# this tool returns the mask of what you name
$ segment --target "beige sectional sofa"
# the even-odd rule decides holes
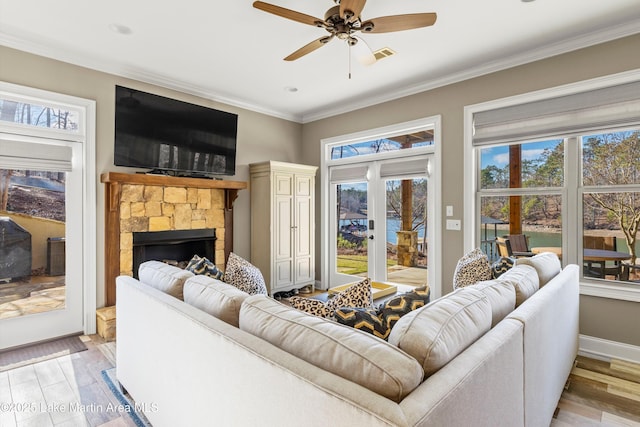
[[[548,426],[578,351],[578,267],[572,264],[561,270],[557,257],[545,254],[523,261],[496,280],[462,288],[402,317],[394,327],[387,342],[349,327],[303,313],[263,295],[249,296],[217,281],[172,270],[157,264],[145,266],[153,270],[140,275],[141,281],[125,276],[117,278],[117,376],[121,384],[142,407],[153,409],[144,414],[156,427],[181,425],[270,426],[419,426]],[[175,296],[183,294],[184,302]]]

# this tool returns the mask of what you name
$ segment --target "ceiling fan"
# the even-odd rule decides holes
[[[349,46],[355,46],[360,38],[354,35],[358,32],[375,34],[400,31],[425,27],[433,25],[437,17],[436,13],[421,13],[385,16],[363,21],[360,15],[366,4],[366,0],[333,0],[337,5],[332,7],[325,13],[324,20],[305,14],[261,1],[256,1],[252,4],[257,9],[305,24],[323,28],[330,34],[310,42],[283,59],[287,61],[294,61],[326,44],[335,37],[347,42]],[[365,62],[375,62],[375,58],[369,49],[370,58]]]

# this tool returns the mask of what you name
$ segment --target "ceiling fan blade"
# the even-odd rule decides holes
[[[360,15],[366,3],[366,0],[340,0],[340,17],[350,22],[355,22]],[[346,13],[349,16],[345,16]]]
[[[285,61],[293,61],[298,59],[303,56],[316,50],[324,45],[330,41],[333,37],[333,35],[329,36],[325,36],[311,42],[284,58]]]
[[[319,21],[322,24],[323,20],[318,18],[278,6],[260,1],[256,1],[253,3],[253,7],[269,13],[289,19],[298,22],[314,26],[317,26]]]
[[[370,33],[380,33],[393,32],[425,27],[433,25],[436,21],[437,17],[437,13],[419,13],[417,14],[410,14],[390,16],[385,16],[372,19],[362,23],[363,32]]]

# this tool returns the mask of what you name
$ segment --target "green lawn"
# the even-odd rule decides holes
[[[356,275],[367,272],[367,255],[338,255],[337,260],[337,269],[339,273],[351,275]],[[387,267],[394,266],[397,264],[397,260],[387,258]]]

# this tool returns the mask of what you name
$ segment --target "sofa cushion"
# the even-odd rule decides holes
[[[250,295],[235,287],[214,278],[202,275],[197,275],[187,280],[184,285],[184,302],[206,312],[236,327],[239,325],[239,315],[242,302]]]
[[[289,302],[292,307],[323,318],[332,318],[337,309],[343,307],[348,307],[371,308],[373,304],[372,292],[371,288],[370,279],[367,278],[352,285],[335,295],[330,299],[326,303],[315,299],[296,296],[289,298]]]
[[[531,257],[521,258],[516,261],[516,265],[528,265],[535,268],[539,279],[539,287],[543,287],[546,284],[561,271],[562,267],[561,263],[557,255],[551,252],[544,252]]]
[[[246,260],[232,252],[231,252],[228,259],[224,276],[224,281],[229,284],[251,295],[258,294],[267,294],[266,284],[262,275],[259,269]]]
[[[510,283],[505,281],[492,280],[476,283],[478,284],[473,285],[473,289],[480,291],[487,297],[491,307],[492,315],[492,320],[491,327],[493,327],[515,309],[516,295],[515,287]]]
[[[425,377],[430,376],[455,357],[490,329],[492,316],[490,304],[487,297],[481,292],[470,287],[468,287],[451,293],[432,302],[426,306],[407,314],[400,319],[391,331],[388,339],[389,343],[396,345],[418,360],[425,372]]]
[[[424,286],[408,292],[403,293],[393,297],[380,306],[377,310],[362,308],[341,307],[336,310],[334,314],[335,320],[342,324],[344,324],[374,335],[383,339],[387,339],[388,335],[395,324],[400,318],[411,311],[421,307],[429,303],[430,297],[430,290],[428,286]]]
[[[189,278],[195,276],[190,272],[182,269],[159,261],[147,261],[140,264],[138,274],[140,282],[144,283],[181,300],[183,299],[183,288],[185,281]]]
[[[267,341],[276,346],[320,368],[358,384],[397,402],[418,386],[422,380],[423,374],[422,369],[417,361],[396,347],[371,335],[320,317],[313,316],[285,305],[267,296],[258,295],[247,298],[243,303],[240,314],[240,328]]]
[[[454,271],[453,284],[454,289],[460,288],[474,284],[480,281],[491,279],[491,267],[487,257],[478,247],[463,256],[458,262]]]
[[[198,275],[205,275],[219,280],[223,280],[224,275],[224,271],[217,268],[213,262],[209,260],[205,257],[201,257],[195,254],[184,269]]]
[[[539,288],[539,279],[535,268],[529,265],[522,264],[518,264],[498,278],[498,281],[510,283],[514,288],[516,293],[516,308],[536,292]]]

